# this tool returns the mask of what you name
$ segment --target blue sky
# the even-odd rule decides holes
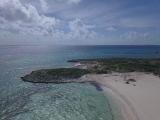
[[[160,44],[160,0],[0,0],[0,44],[64,44],[76,44],[80,45],[89,44],[116,45],[137,44],[135,45],[148,44]]]

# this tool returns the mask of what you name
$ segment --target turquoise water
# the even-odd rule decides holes
[[[13,46],[0,46],[0,120],[114,120],[113,116],[108,99],[101,91],[97,91],[94,87],[88,84],[63,84],[59,85],[47,84],[38,84],[26,83],[21,81],[20,77],[31,72],[32,71],[38,69],[46,68],[69,67],[72,65],[66,62],[67,60],[72,59],[84,58],[111,57],[131,57],[160,58],[160,46],[24,46],[19,46],[15,45]]]

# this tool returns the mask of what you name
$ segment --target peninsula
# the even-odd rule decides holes
[[[86,74],[108,74],[114,72],[122,73],[131,72],[143,72],[152,73],[155,75],[159,76],[160,74],[160,59],[145,59],[121,58],[113,58],[111,59],[84,59],[70,60],[67,62],[75,63],[75,65],[71,68],[66,68],[48,69],[44,69],[33,71],[29,74],[24,76],[25,77],[21,77],[23,81],[31,82],[36,83],[54,83],[59,84],[59,83],[78,82],[83,82],[76,79],[79,78]],[[132,79],[129,79],[129,80],[125,82],[128,83],[131,81],[136,81]]]
[[[96,87],[98,91],[99,90],[112,97],[115,102],[120,109],[121,114],[124,120],[159,120],[160,108],[160,103],[159,105],[160,98],[160,94],[157,92],[160,91],[160,59],[138,59],[115,58],[111,59],[83,59],[73,60],[67,61],[74,64],[72,68],[45,69],[34,71],[29,74],[22,77],[23,81],[35,83],[51,83],[55,84],[66,83],[90,83]]]

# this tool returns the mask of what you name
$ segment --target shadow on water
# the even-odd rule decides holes
[[[96,82],[92,81],[94,82],[90,82],[90,84],[94,86],[96,89],[96,90],[101,91],[103,91],[102,87]]]

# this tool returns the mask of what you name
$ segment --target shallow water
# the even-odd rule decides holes
[[[113,115],[110,109],[110,105],[106,96],[101,91],[97,91],[95,87],[88,84],[63,84],[59,85],[47,84],[38,84],[26,83],[21,80],[20,77],[31,72],[32,71],[38,69],[47,68],[68,67],[72,64],[65,62],[70,59],[83,58],[111,57],[152,57],[156,58],[160,57],[160,46],[149,46],[140,47],[134,46],[130,47],[118,46],[78,46],[80,47],[70,46],[71,47],[63,46],[60,47],[54,46],[0,46],[0,120],[64,120],[113,120]]]
[[[25,118],[25,120],[32,120],[30,119],[39,120],[54,120],[52,119],[59,120],[104,120],[109,119],[109,120],[113,119],[110,117],[112,117],[110,113],[112,111],[108,111],[108,105],[106,101],[108,99],[101,93],[96,91],[94,87],[89,85],[75,84],[66,84],[64,85],[57,85],[47,86],[47,88],[43,88],[43,91],[39,90],[36,93],[29,95],[29,100],[27,100],[27,104],[25,105],[24,113],[22,114],[17,115],[17,116],[11,119],[16,120],[21,120]]]

